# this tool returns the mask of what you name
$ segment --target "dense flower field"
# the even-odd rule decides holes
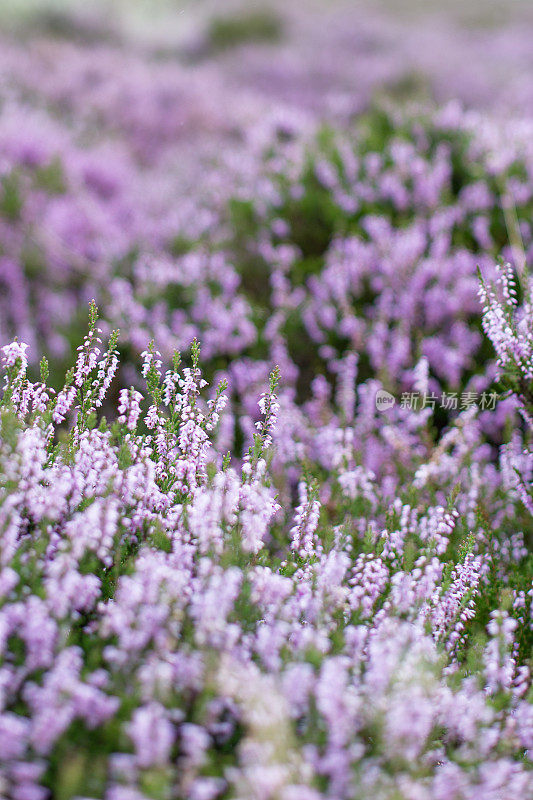
[[[351,71],[342,14],[324,35],[339,54],[330,92],[322,88],[325,64],[312,61],[321,18],[310,16],[300,52],[282,43],[295,19],[272,12],[214,19],[177,59],[161,44],[108,37],[67,17],[53,17],[53,33],[2,36],[0,98],[0,668],[0,797],[9,800],[223,800],[512,800],[533,797],[533,289],[528,267],[533,261],[533,119],[518,111],[529,91],[515,74],[506,102],[492,87],[488,65],[475,86],[422,54],[424,86],[401,66],[410,47],[408,34],[388,60],[371,46],[375,19],[359,20],[357,47],[374,77],[340,92]],[[516,31],[516,52],[502,58],[511,74],[528,56]],[[235,91],[236,52],[246,66],[247,95]],[[274,52],[289,76],[276,87]],[[473,59],[483,49],[471,34]]]

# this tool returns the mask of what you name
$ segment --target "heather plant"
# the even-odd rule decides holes
[[[505,450],[504,462],[509,482],[515,485],[516,489],[530,513],[533,513],[533,496],[532,492],[533,472],[533,372],[531,368],[533,351],[533,309],[529,273],[524,270],[519,284],[523,302],[518,301],[518,286],[511,264],[500,264],[496,286],[488,286],[481,276],[480,296],[483,303],[483,326],[497,353],[497,362],[500,373],[499,379],[504,390],[517,398],[519,410],[525,421],[525,431],[522,436],[518,430]]]
[[[346,355],[358,352],[357,381],[375,377],[393,394],[411,390],[416,380],[412,367],[422,358],[428,360],[431,391],[482,391],[492,384],[491,352],[482,335],[477,293],[476,264],[491,276],[494,259],[502,252],[511,258],[502,201],[508,196],[515,199],[517,224],[527,251],[531,248],[531,160],[526,129],[503,138],[502,126],[491,126],[452,107],[431,113],[400,113],[379,107],[355,123],[353,133],[326,129],[310,140],[289,124],[258,153],[252,148],[241,166],[219,165],[225,176],[223,188],[217,182],[178,213],[168,199],[175,185],[162,164],[142,172],[122,142],[90,146],[28,108],[29,119],[45,127],[36,138],[17,139],[24,107],[12,102],[3,110],[6,158],[2,200],[5,234],[1,266],[5,288],[2,325],[4,341],[16,334],[31,345],[32,358],[38,360],[38,340],[46,343],[56,363],[65,365],[83,331],[79,307],[94,295],[101,306],[104,328],[120,327],[122,364],[131,372],[148,338],[155,337],[165,358],[170,359],[175,345],[184,350],[195,336],[203,341],[204,367],[210,379],[228,378],[238,405],[264,388],[270,363],[281,363],[284,383],[296,389],[299,401],[307,399],[313,378],[320,373],[335,387]],[[434,418],[441,429],[449,418],[439,410]],[[52,381],[59,389],[62,370],[53,368]],[[164,187],[163,196],[156,200],[149,186]]]
[[[0,775],[3,796],[121,798],[275,798],[432,797],[525,796],[531,791],[532,703],[530,674],[532,561],[524,542],[532,523],[520,497],[495,468],[473,409],[462,414],[435,448],[424,434],[428,414],[404,411],[397,422],[400,439],[404,425],[425,444],[418,451],[418,468],[391,499],[373,473],[359,464],[361,445],[355,432],[365,408],[354,407],[354,417],[326,421],[315,452],[295,448],[300,470],[276,496],[276,430],[289,410],[274,371],[267,391],[258,401],[260,416],[249,452],[241,459],[218,452],[212,438],[224,405],[224,385],[206,397],[198,344],[193,343],[190,364],[182,367],[177,353],[167,371],[153,343],[143,353],[144,390],[120,388],[116,411],[108,423],[101,415],[116,372],[116,333],[103,351],[96,310],[91,306],[89,331],[60,393],[47,386],[47,364],[43,362],[40,382],[27,379],[27,346],[16,341],[2,349],[5,378],[1,418],[1,656]],[[290,481],[296,480],[297,500],[291,498]]]
[[[238,16],[223,15],[190,27],[191,42],[121,29],[119,22],[60,31],[24,41],[0,35],[0,360],[0,798],[19,800],[510,800],[533,796],[533,364],[531,288],[533,155],[530,120],[504,116],[504,108],[526,109],[530,89],[523,85],[531,50],[525,31],[498,32],[498,71],[508,76],[504,102],[486,67],[487,38],[438,32],[448,68],[408,30],[357,9],[302,17],[286,5]],[[430,96],[484,100],[488,85],[498,113],[473,112],[456,103],[433,105]],[[407,101],[423,87],[424,107]]]
[[[300,393],[318,371],[333,381],[337,362],[347,351],[357,350],[359,379],[376,376],[392,391],[413,386],[412,365],[422,357],[428,358],[432,388],[478,387],[489,356],[481,332],[477,299],[476,264],[490,271],[494,257],[510,250],[502,199],[509,193],[519,199],[516,209],[517,224],[529,252],[531,201],[528,158],[520,145],[508,147],[496,162],[493,131],[484,136],[475,130],[475,122],[457,115],[451,108],[429,117],[423,113],[407,115],[379,106],[357,121],[353,135],[326,129],[307,148],[271,152],[260,184],[247,197],[245,187],[230,205],[233,260],[241,274],[244,293],[262,308],[266,339],[280,338],[299,371]]]
[[[483,303],[483,328],[494,345],[498,358],[499,376],[505,390],[516,395],[519,399],[522,411],[530,428],[532,427],[533,397],[531,364],[533,349],[533,314],[529,274],[524,272],[520,285],[522,304],[518,304],[518,287],[511,264],[499,265],[497,287],[488,286],[481,276],[480,296]]]

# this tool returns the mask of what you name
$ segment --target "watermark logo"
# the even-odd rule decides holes
[[[432,411],[439,407],[447,411],[463,411],[474,407],[482,411],[493,411],[500,396],[497,392],[483,392],[465,391],[461,393],[457,392],[443,392],[439,395],[433,393],[413,391],[414,392],[402,392],[399,402],[399,409],[406,410],[419,411],[428,409]],[[376,392],[375,401],[376,409],[381,412],[389,411],[395,404],[397,399],[383,388]]]
[[[381,389],[376,392],[375,401],[376,409],[383,412],[388,410],[394,406],[396,401],[393,395],[383,389]]]

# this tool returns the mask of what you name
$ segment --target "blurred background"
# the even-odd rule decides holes
[[[232,197],[256,197],[259,212],[273,195],[262,175],[265,154],[278,145],[293,142],[296,161],[324,124],[341,133],[351,130],[368,109],[384,103],[397,109],[453,107],[452,116],[471,129],[480,127],[467,116],[481,113],[484,119],[526,125],[533,109],[533,4],[525,0],[422,1],[270,0],[261,3],[224,0],[4,0],[0,5],[0,288],[0,339],[7,341],[16,334],[28,342],[34,359],[46,351],[67,363],[84,330],[87,302],[95,296],[111,323],[129,331],[129,345],[141,352],[148,336],[156,335],[162,349],[188,345],[197,328],[182,312],[180,264],[173,264],[173,290],[151,285],[138,254],[181,257],[191,242],[215,248],[227,234],[224,218]],[[494,144],[501,164],[515,157]],[[172,318],[165,317],[161,297],[168,303]],[[243,329],[251,323],[243,310]]]
[[[255,2],[232,0],[93,0],[89,3],[78,0],[3,0],[0,10],[0,24],[5,35],[30,47],[39,39],[52,39],[58,43],[72,41],[83,47],[128,48],[147,58],[163,60],[189,67],[215,65],[227,88],[254,93],[255,98],[294,103],[305,110],[339,115],[368,98],[368,93],[380,90],[407,97],[431,93],[439,102],[454,97],[470,105],[519,111],[531,106],[533,95],[531,71],[533,64],[533,4],[527,0],[483,0],[434,2],[425,0],[376,0],[364,2],[340,0],[304,0]]]

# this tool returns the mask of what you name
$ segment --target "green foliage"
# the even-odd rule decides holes
[[[262,10],[242,11],[239,14],[213,17],[209,24],[207,34],[210,47],[215,52],[254,42],[262,42],[271,43],[279,41],[282,35],[283,28],[281,19],[272,11],[266,9]]]
[[[0,214],[8,220],[12,222],[17,221],[20,217],[23,207],[23,200],[21,192],[19,174],[14,170],[4,176],[0,181]]]

